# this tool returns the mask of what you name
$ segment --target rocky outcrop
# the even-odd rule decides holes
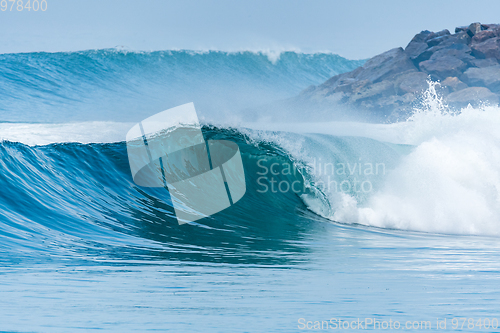
[[[353,109],[361,109],[390,118],[397,118],[408,113],[418,100],[419,95],[428,87],[427,80],[441,81],[441,93],[449,105],[458,107],[485,102],[494,104],[498,103],[500,94],[500,25],[473,23],[466,27],[458,27],[452,35],[447,29],[437,32],[423,31],[416,35],[405,48],[396,48],[371,58],[362,66],[351,72],[335,76],[318,86],[312,86],[302,92],[295,100],[302,105],[306,102],[313,102],[325,107],[336,108],[341,107]]]

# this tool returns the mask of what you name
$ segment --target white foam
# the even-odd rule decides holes
[[[0,141],[5,141],[20,142],[30,146],[39,145],[45,145],[53,143],[71,142],[88,143],[104,143],[125,141],[126,133],[135,123],[105,122],[82,122],[80,123],[52,124],[9,123],[0,123]]]
[[[468,107],[455,114],[439,101],[435,99],[419,110],[406,122],[385,126],[392,131],[387,131],[385,139],[392,139],[396,142],[414,144],[416,148],[408,155],[403,157],[398,166],[388,173],[381,189],[370,196],[365,204],[360,204],[351,196],[344,194],[339,198],[338,194],[331,197],[333,209],[328,217],[336,221],[351,223],[358,223],[372,226],[442,233],[463,234],[500,235],[500,108],[496,106],[486,106],[479,108]]]
[[[335,221],[346,223],[357,223],[371,226],[447,234],[474,234],[500,236],[500,106],[467,107],[456,113],[449,109],[435,92],[433,83],[425,94],[425,102],[422,108],[417,110],[408,121],[391,124],[369,124],[350,122],[267,124],[258,123],[248,124],[251,128],[273,131],[278,130],[301,133],[318,133],[342,136],[361,136],[387,142],[413,145],[414,149],[407,155],[403,155],[396,167],[388,171],[377,190],[369,194],[361,200],[342,192],[327,193],[329,204],[325,205],[322,201],[308,197],[302,198],[311,211]],[[327,152],[308,152],[301,142],[282,143],[282,138],[276,142],[298,159],[308,162],[319,155],[324,157]]]
[[[400,164],[389,173],[381,190],[373,194],[366,205],[359,205],[353,198],[345,197],[344,201],[330,217],[337,221],[352,222],[381,227],[416,230],[429,232],[473,234],[500,235],[500,147],[498,138],[488,133],[463,132],[439,138],[435,137],[418,145],[414,151],[403,158]]]

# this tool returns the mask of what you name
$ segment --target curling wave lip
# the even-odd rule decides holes
[[[193,103],[188,103],[156,114],[133,126],[126,135],[128,157],[132,176],[135,183],[140,186],[147,187],[163,187],[167,188],[171,196],[174,209],[179,224],[191,222],[212,215],[229,207],[241,199],[246,191],[245,176],[240,152],[237,144],[233,142],[224,140],[204,140],[196,112]]]

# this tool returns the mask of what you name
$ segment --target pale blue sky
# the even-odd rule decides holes
[[[329,51],[353,59],[367,58],[391,48],[406,45],[413,35],[424,29],[439,30],[446,28],[452,31],[455,27],[477,21],[484,23],[500,23],[500,1],[436,1],[397,1],[393,0],[375,1],[364,0],[344,1],[310,0],[306,1],[288,0],[231,0],[217,1],[103,0],[46,0],[48,5],[45,12],[10,11],[0,12],[0,53],[42,51],[68,51],[122,46],[134,50],[186,49],[199,50],[215,49],[220,50],[300,50],[306,52]]]

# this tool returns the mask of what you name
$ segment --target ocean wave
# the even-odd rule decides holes
[[[305,206],[296,193],[286,193],[275,198],[274,193],[259,193],[253,174],[258,171],[256,161],[260,160],[268,164],[293,164],[283,150],[268,142],[262,142],[256,145],[248,143],[250,138],[237,131],[204,126],[204,135],[211,140],[226,139],[239,143],[246,171],[247,195],[228,209],[202,221],[184,226],[178,226],[167,189],[142,188],[135,185],[130,174],[125,142],[80,144],[76,143],[64,143],[30,146],[17,142],[3,141],[0,145],[0,164],[3,172],[0,176],[0,185],[3,189],[0,195],[0,209],[3,213],[0,219],[0,247],[3,251],[21,253],[36,258],[41,256],[83,258],[87,260],[150,260],[161,259],[229,262],[233,263],[274,264],[282,262],[293,263],[302,251],[295,235],[305,231],[306,218],[301,220],[300,215],[308,214]],[[299,172],[292,175],[279,177],[289,182],[303,182],[303,175]]]
[[[278,209],[273,214],[288,215],[305,207],[323,217],[339,223],[356,224],[385,228],[449,234],[475,234],[495,236],[500,235],[500,136],[497,129],[500,125],[500,108],[491,106],[476,108],[469,107],[456,112],[435,101],[428,101],[426,108],[418,109],[408,121],[390,124],[351,124],[346,126],[352,135],[346,137],[341,123],[310,124],[298,127],[294,124],[267,124],[265,130],[245,127],[220,127],[206,124],[203,128],[208,137],[236,141],[243,153],[248,182],[251,186],[250,192],[261,199],[252,202],[258,209],[274,207],[278,203],[284,210]],[[80,154],[82,149],[95,152],[94,160],[107,145],[119,147],[120,169],[113,165],[108,172],[119,174],[123,183],[114,185],[124,190],[137,187],[131,183],[122,142],[110,143],[122,140],[130,124],[126,123],[36,124],[4,124],[3,139],[22,143],[3,142],[4,160],[10,160],[14,168],[27,170],[23,163],[29,162],[28,170],[38,168],[40,163],[45,163],[45,151],[63,149],[64,153]],[[277,187],[281,182],[286,191],[270,191],[269,172],[265,181],[259,181],[260,175],[265,170],[258,163],[262,155],[282,170],[287,164],[297,171],[292,175],[276,174]],[[67,173],[67,169],[92,173],[91,169],[86,167],[88,155],[59,162],[63,173]],[[22,179],[11,192],[26,191],[25,173],[12,173],[12,179]],[[227,219],[246,220],[245,214],[233,216],[229,209]],[[299,192],[288,189],[296,180],[301,184]],[[43,146],[50,142],[77,141],[88,144],[62,143]],[[29,152],[31,160],[13,158]],[[54,211],[65,210],[67,206],[62,200],[60,207],[53,207]],[[94,135],[90,128],[100,128],[99,135]],[[334,171],[339,165],[347,171],[339,173]],[[366,181],[364,189],[352,187],[357,182],[360,187]],[[54,193],[43,195],[49,199],[58,195]],[[53,175],[46,175],[46,179],[56,182]],[[380,170],[367,171],[368,166],[373,169],[379,165]],[[265,195],[256,191],[267,189]],[[335,184],[336,188],[329,188],[328,184]]]
[[[263,52],[241,51],[237,52],[173,50],[149,52],[133,52],[125,50],[107,49],[74,52],[5,54],[0,54],[0,121],[23,122],[53,122],[112,121],[136,122],[160,110],[194,101],[202,118],[217,120],[249,116],[246,109],[293,96],[310,85],[320,83],[332,76],[358,67],[364,61],[351,61],[334,54],[326,53],[307,54],[287,51],[274,54]]]
[[[200,108],[203,121],[203,133],[206,139],[234,141],[239,145],[245,170],[247,194],[233,206],[198,223],[178,226],[167,189],[138,188],[132,180],[126,151],[125,134],[134,122],[161,109],[156,103],[165,103],[161,90],[169,88],[170,103],[176,103],[176,91],[188,98],[190,89],[197,95],[208,96],[218,89],[232,92],[228,99],[247,96],[238,102],[246,106],[256,95],[247,90],[256,82],[260,102],[264,100],[262,91],[271,89],[274,99],[281,88],[289,93],[305,82],[314,82],[342,68],[356,65],[332,55],[308,55],[285,52],[273,63],[264,54],[172,51],[144,53],[130,53],[113,50],[101,50],[64,54],[1,55],[2,94],[0,131],[0,211],[0,250],[33,256],[85,258],[89,260],[140,259],[162,259],[264,264],[300,262],[304,250],[300,240],[308,236],[310,223],[330,223],[374,230],[408,230],[432,233],[499,236],[500,227],[500,108],[489,106],[452,111],[432,92],[408,121],[389,124],[371,124],[351,122],[289,123],[255,123],[236,121],[230,126],[232,118],[203,117],[203,100]],[[111,109],[107,94],[115,96],[128,109]],[[95,116],[104,108],[113,121],[96,121]],[[69,121],[73,112],[88,118],[94,121]],[[216,107],[219,115],[224,115],[220,94]],[[48,123],[34,123],[39,118],[48,122],[47,114],[58,120]],[[135,101],[150,101],[139,105],[129,104],[128,94]],[[237,82],[244,93],[238,94]]]

